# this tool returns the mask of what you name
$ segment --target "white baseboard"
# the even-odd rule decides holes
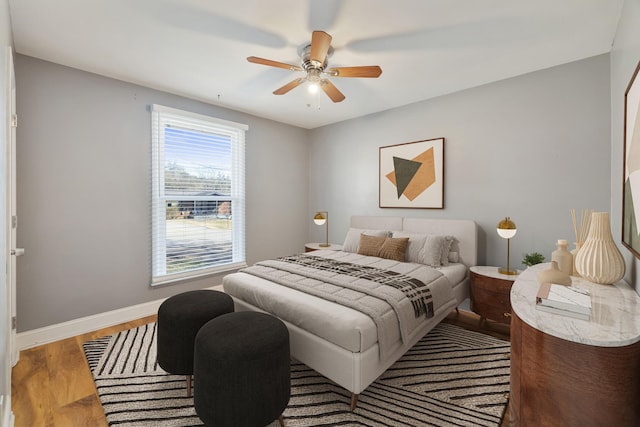
[[[14,415],[11,410],[11,399],[10,395],[2,395],[0,398],[0,427],[13,427],[15,419],[14,420]]]
[[[163,299],[151,302],[142,304],[73,320],[28,331],[17,333],[16,338],[16,344],[19,351],[40,345],[49,343],[122,323],[155,314]]]
[[[158,308],[164,299],[154,301],[111,311],[73,320],[28,331],[17,333],[16,338],[16,345],[19,351],[90,332],[130,321],[155,314],[157,313]],[[214,286],[209,289],[214,289],[221,290],[221,286]]]

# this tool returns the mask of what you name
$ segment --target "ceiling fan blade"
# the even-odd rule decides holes
[[[293,65],[275,61],[262,58],[253,56],[249,56],[251,57],[247,57],[247,61],[253,63],[265,65],[280,68],[287,69],[293,71],[300,71],[304,70],[301,67]]]
[[[354,67],[342,67],[332,68],[328,69],[325,73],[335,77],[355,77],[372,78],[376,78],[380,76],[382,72],[381,68],[378,66],[356,66]]]
[[[329,50],[332,38],[329,34],[323,31],[313,31],[312,36],[310,58],[311,61],[317,63],[315,65],[321,66],[325,62],[328,51]]]
[[[273,92],[273,94],[277,95],[281,95],[285,94],[296,87],[303,83],[306,79],[304,78],[299,78],[290,82],[278,89]]]
[[[341,93],[333,83],[326,79],[322,79],[320,82],[320,86],[323,90],[329,97],[335,103],[343,101],[345,98],[344,94]]]

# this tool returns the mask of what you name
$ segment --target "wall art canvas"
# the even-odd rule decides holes
[[[440,209],[444,208],[444,137],[435,139],[425,140],[383,147],[379,148],[379,207],[384,208],[419,208]]]
[[[622,242],[636,257],[640,258],[640,206],[640,79],[638,75],[640,68],[640,63],[638,63],[625,93],[624,120],[624,157],[623,169],[624,173],[623,194],[623,209]]]

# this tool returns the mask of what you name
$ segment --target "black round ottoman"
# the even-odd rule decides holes
[[[161,368],[169,373],[179,375],[187,375],[187,396],[191,396],[191,377],[193,373],[194,345],[196,335],[201,327],[209,321],[221,315],[233,312],[234,308],[233,298],[223,292],[212,290],[196,290],[178,294],[167,299],[159,306],[157,320],[157,361]]]
[[[263,427],[278,418],[283,426],[282,414],[290,399],[290,362],[289,333],[284,323],[277,318],[264,313],[244,311],[223,315],[210,321],[200,329],[196,337],[194,361],[194,402],[196,413],[207,427]]]

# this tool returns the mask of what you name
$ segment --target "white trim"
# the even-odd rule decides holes
[[[194,270],[187,272],[168,275],[157,277],[159,278],[152,279],[151,286],[154,286],[168,284],[179,282],[185,280],[199,279],[216,274],[239,270],[248,266],[244,261],[231,264],[227,264],[220,266],[199,270]]]
[[[23,350],[37,346],[72,337],[97,330],[156,314],[160,305],[166,298],[102,313],[77,319],[28,331],[18,333],[16,339],[16,343],[19,350]],[[207,288],[220,290],[220,285]]]
[[[217,124],[234,128],[239,128],[246,131],[249,129],[249,126],[245,124],[226,120],[206,115],[196,113],[188,111],[177,109],[156,104],[151,104],[151,112],[161,112],[174,115],[181,116],[185,116],[193,119],[216,123]]]
[[[15,419],[12,411],[11,410],[11,395],[0,395],[0,427],[13,427]]]

